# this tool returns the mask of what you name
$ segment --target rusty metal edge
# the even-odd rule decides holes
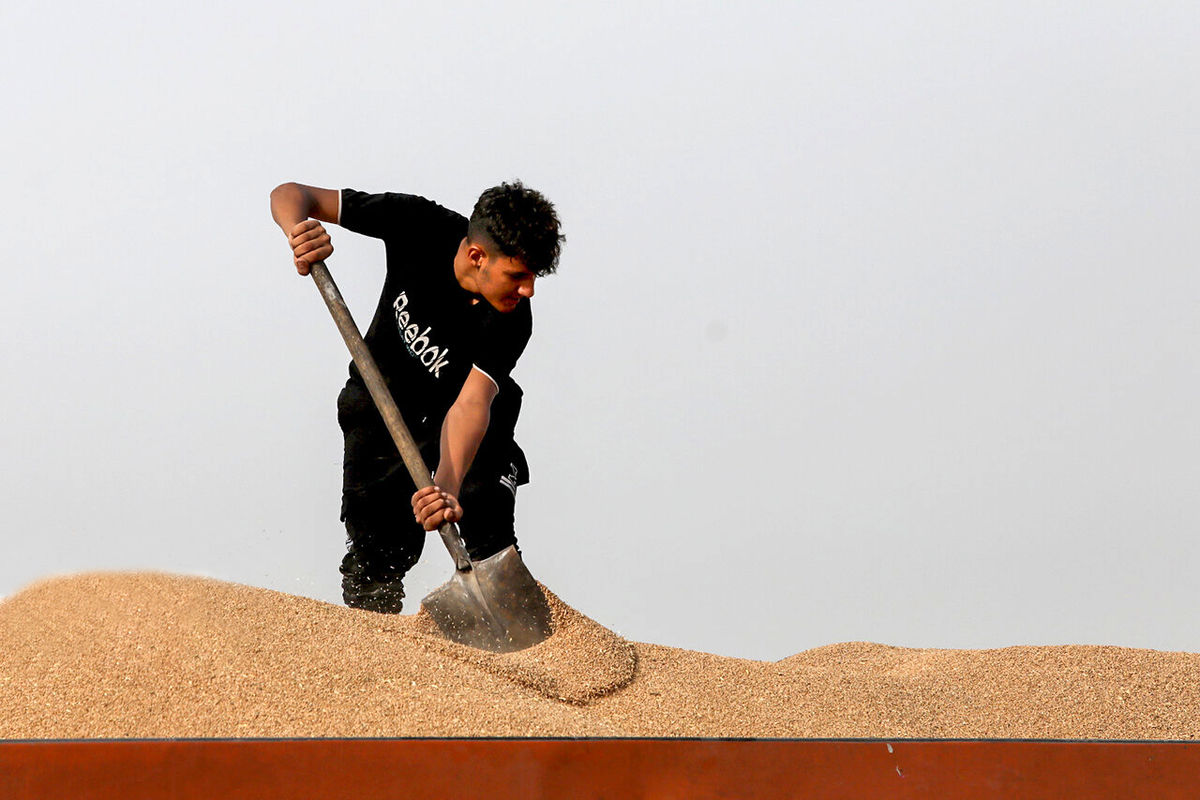
[[[372,797],[443,798],[486,796],[491,800],[554,798],[757,798],[1012,798],[1127,798],[1133,793],[1168,800],[1194,798],[1200,767],[1200,742],[1075,740],[755,739],[295,739],[249,739],[29,740],[0,742],[0,797],[7,799],[66,797],[87,800],[148,797],[181,800],[220,798]]]

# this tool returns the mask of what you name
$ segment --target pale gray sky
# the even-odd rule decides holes
[[[0,595],[52,573],[115,568],[191,572],[338,602],[340,442],[333,406],[349,358],[313,286],[292,272],[283,236],[269,219],[267,193],[281,181],[419,193],[466,212],[482,188],[518,176],[557,202],[568,238],[560,274],[538,284],[535,337],[516,372],[527,395],[519,433],[534,475],[518,500],[518,530],[531,571],[574,606],[631,639],[767,660],[831,642],[861,640],[931,648],[1086,642],[1196,651],[1200,504],[1200,247],[1200,7],[1190,2],[643,3],[267,4],[258,2],[60,7],[10,0],[0,12],[1,177],[5,280],[0,498],[7,520]],[[382,278],[382,247],[336,229],[331,268],[364,326]],[[434,537],[408,584],[414,599],[449,577],[452,565]]]

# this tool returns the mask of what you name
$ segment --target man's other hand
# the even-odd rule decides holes
[[[289,243],[292,248],[295,267],[300,275],[308,275],[312,264],[327,259],[334,251],[329,235],[320,220],[314,219],[307,219],[295,225],[288,235]]]
[[[457,522],[461,520],[463,511],[456,497],[434,485],[418,491],[412,496],[412,504],[415,518],[427,532],[439,529],[444,522]]]

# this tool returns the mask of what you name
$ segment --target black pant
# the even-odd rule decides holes
[[[345,441],[341,519],[346,523],[348,551],[341,568],[344,576],[375,581],[399,581],[420,558],[427,534],[413,518],[411,498],[416,488],[366,388],[352,378],[338,397],[338,414]],[[521,391],[515,382],[506,379],[493,403],[489,427],[457,497],[463,509],[460,531],[472,560],[480,560],[516,543],[514,516],[516,486],[528,483],[528,468],[523,454],[512,438],[521,402]],[[439,458],[439,430],[412,431],[426,463],[432,468]]]

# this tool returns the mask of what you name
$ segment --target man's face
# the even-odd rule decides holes
[[[507,313],[516,309],[522,298],[531,298],[534,294],[535,275],[520,261],[510,257],[501,255],[489,255],[483,262],[477,274],[477,285],[480,295],[490,304],[499,311]]]

